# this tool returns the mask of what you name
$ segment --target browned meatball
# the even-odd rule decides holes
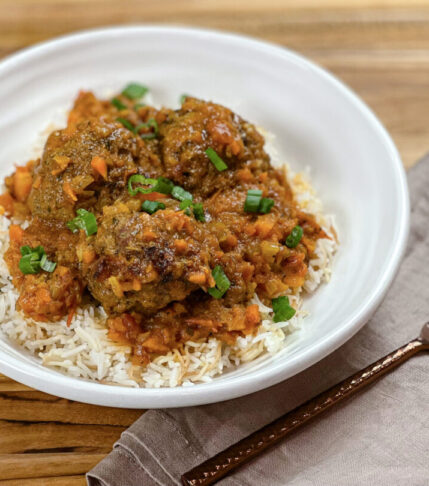
[[[162,308],[170,302],[183,300],[189,293],[200,287],[206,288],[214,285],[210,267],[211,252],[220,251],[217,240],[205,230],[203,224],[175,209],[166,208],[151,215],[133,210],[134,200],[127,205],[121,202],[105,208],[97,234],[90,244],[98,257],[90,265],[84,266],[84,273],[91,294],[101,303],[108,312],[117,313],[132,309],[148,314]]]
[[[160,127],[161,142],[160,146],[164,168],[166,176],[170,178],[187,189],[204,196],[211,194],[218,188],[232,185],[234,181],[234,171],[239,168],[248,167],[258,172],[269,169],[269,158],[263,149],[264,141],[253,125],[246,122],[227,108],[220,105],[188,97],[180,110],[169,115],[164,123]],[[227,170],[220,173],[210,161],[205,152],[208,147],[212,147],[228,166]]]
[[[92,208],[99,212],[105,204],[110,204],[122,195],[127,195],[126,184],[129,176],[141,170],[147,177],[156,176],[159,160],[155,153],[149,150],[141,138],[125,128],[119,122],[102,120],[81,122],[72,132],[68,129],[53,132],[47,142],[42,159],[34,169],[34,182],[28,201],[29,208],[34,216],[46,219],[66,222],[73,218],[77,207]],[[95,157],[102,158],[108,168],[105,177],[96,171],[92,164]]]

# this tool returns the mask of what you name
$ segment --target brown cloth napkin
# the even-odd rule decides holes
[[[122,435],[112,452],[88,474],[88,486],[179,486],[181,474],[214,454],[391,351],[419,334],[422,324],[429,319],[429,154],[409,174],[412,210],[410,240],[400,271],[386,298],[368,324],[354,337],[334,353],[300,374],[266,390],[227,402],[190,408],[148,411]],[[218,484],[222,485],[277,486],[307,486],[399,485],[420,486],[429,485],[429,356],[421,353],[359,395],[314,422]]]

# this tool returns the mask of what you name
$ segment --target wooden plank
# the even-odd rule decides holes
[[[0,393],[2,392],[23,391],[27,391],[32,390],[32,389],[9,378],[5,376],[0,374]]]
[[[84,474],[79,476],[50,477],[41,478],[21,479],[14,479],[10,480],[0,481],[0,486],[86,486],[86,480]]]
[[[75,452],[87,452],[108,453],[117,439],[125,428],[105,425],[68,425],[58,424],[54,422],[48,423],[34,423],[4,422],[0,421],[0,452],[5,454],[35,452],[61,452],[62,448]]]
[[[45,477],[52,477],[84,474],[102,460],[105,454],[87,454],[70,452],[68,453],[52,453],[30,454],[0,454],[0,480]]]
[[[96,424],[126,426],[130,425],[141,416],[142,411],[136,410],[129,410],[116,408],[102,407],[75,402],[45,394],[41,392],[32,391],[27,389],[31,391],[5,392],[0,393],[0,420],[27,421],[27,420],[40,422],[53,421],[60,423],[87,424]]]

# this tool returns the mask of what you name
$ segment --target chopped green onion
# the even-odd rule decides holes
[[[219,156],[213,148],[209,147],[205,152],[209,159],[213,164],[218,171],[220,172],[226,170],[228,167],[226,163]]]
[[[204,212],[203,205],[202,203],[194,203],[193,206],[193,211],[195,219],[196,219],[201,222],[205,222],[206,221]]]
[[[244,211],[246,212],[257,213],[259,210],[260,203],[262,198],[262,190],[248,190],[244,206]]]
[[[43,247],[39,246],[35,248],[32,248],[28,246],[24,246],[20,249],[22,257],[19,262],[19,268],[23,274],[35,274],[40,272],[40,268],[50,273],[54,271],[56,267],[56,263],[52,262],[48,260]]]
[[[271,209],[274,205],[274,200],[269,198],[262,197],[262,190],[248,190],[244,206],[244,211],[250,213],[258,213],[265,214],[269,213]]]
[[[190,97],[190,95],[186,94],[182,94],[179,99],[181,105],[185,102],[186,98]]]
[[[179,186],[174,186],[172,191],[171,193],[172,197],[180,201],[183,201],[188,200],[192,201],[193,197],[191,193],[187,192],[186,190]]]
[[[137,83],[131,83],[126,86],[126,88],[122,91],[122,95],[126,97],[131,100],[135,99],[139,99],[145,95],[148,91],[147,87]]]
[[[135,128],[135,132],[138,133],[138,131],[142,128],[152,128],[155,130],[152,132],[144,133],[139,136],[143,139],[152,139],[156,138],[159,132],[159,129],[158,124],[155,119],[151,118],[145,123],[143,123],[139,125]]]
[[[121,101],[117,98],[113,98],[111,101],[112,105],[116,107],[119,110],[123,110],[127,108],[127,106]]]
[[[136,103],[133,108],[136,112],[137,111],[141,108],[147,106],[143,103]]]
[[[132,123],[128,120],[124,118],[120,117],[119,117],[115,119],[117,120],[115,121],[119,122],[126,128],[134,133],[135,133],[135,129],[136,130]]]
[[[138,174],[133,174],[135,175],[130,176],[128,180],[128,191],[131,196],[136,196],[138,192],[146,194],[154,191],[151,186],[149,189],[145,189],[140,187],[133,188],[133,183],[139,183],[143,185],[148,185],[152,186],[156,184],[157,180],[155,179],[147,178],[142,175]]]
[[[98,228],[96,218],[93,213],[81,208],[76,211],[77,217],[67,223],[68,228],[74,233],[80,229],[84,230],[87,236],[90,236],[96,233]]]
[[[40,261],[40,265],[41,269],[50,273],[52,273],[55,269],[57,264],[54,262],[49,261],[45,253],[43,255]]]
[[[216,299],[220,299],[230,287],[231,283],[220,265],[217,265],[212,271],[212,275],[215,281],[216,286],[208,289],[208,293]]]
[[[260,202],[259,207],[259,212],[263,214],[265,214],[269,213],[271,209],[274,205],[274,200],[269,198],[265,198],[263,197]]]
[[[130,176],[128,180],[128,191],[131,196],[135,196],[138,193],[146,194],[154,192],[157,192],[168,195],[171,194],[174,187],[174,183],[170,180],[166,178],[162,177],[155,179],[147,178],[139,174],[135,174]],[[137,183],[144,185],[149,185],[149,188],[137,187],[133,188],[133,183]]]
[[[293,228],[291,232],[288,236],[285,241],[286,246],[290,248],[295,248],[301,240],[301,239],[303,235],[303,230],[301,226],[298,225]]]
[[[159,177],[156,181],[155,185],[153,186],[153,190],[150,192],[157,192],[168,195],[171,194],[174,187],[174,183],[170,180],[166,178],[162,177]]]
[[[150,214],[152,214],[161,209],[165,209],[166,205],[160,202],[145,200],[142,204],[142,210]]]
[[[272,306],[274,314],[273,319],[274,322],[280,322],[287,321],[295,315],[296,311],[290,304],[288,296],[283,296],[276,298],[272,299]]]
[[[45,252],[43,246],[40,246],[40,245],[34,248],[34,249],[27,245],[20,248],[21,255],[24,256],[26,255],[35,253],[38,257],[40,259],[43,255]]]
[[[31,247],[26,245],[27,246],[22,246],[20,249],[21,255],[24,256],[28,254],[32,253],[32,250],[33,251]]]
[[[180,210],[184,210],[184,213],[190,217],[191,213],[190,209],[192,208],[193,213],[196,220],[203,222],[205,222],[206,221],[205,216],[203,205],[202,203],[194,203],[193,204],[192,199],[185,199],[180,203],[179,208]]]
[[[184,213],[189,216],[191,215],[190,208],[193,205],[192,200],[191,200],[188,199],[184,200],[180,203],[179,208],[180,210],[184,210]]]
[[[40,262],[35,255],[36,254],[29,254],[22,257],[19,262],[19,268],[23,274],[37,274],[40,270]]]

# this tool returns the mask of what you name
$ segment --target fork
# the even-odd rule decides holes
[[[187,486],[208,486],[215,483],[245,463],[249,461],[290,434],[347,398],[355,394],[398,366],[419,352],[429,350],[429,322],[422,327],[420,336],[399,348],[362,370],[354,374],[338,384],[325,391],[236,443],[182,475],[182,485]]]

